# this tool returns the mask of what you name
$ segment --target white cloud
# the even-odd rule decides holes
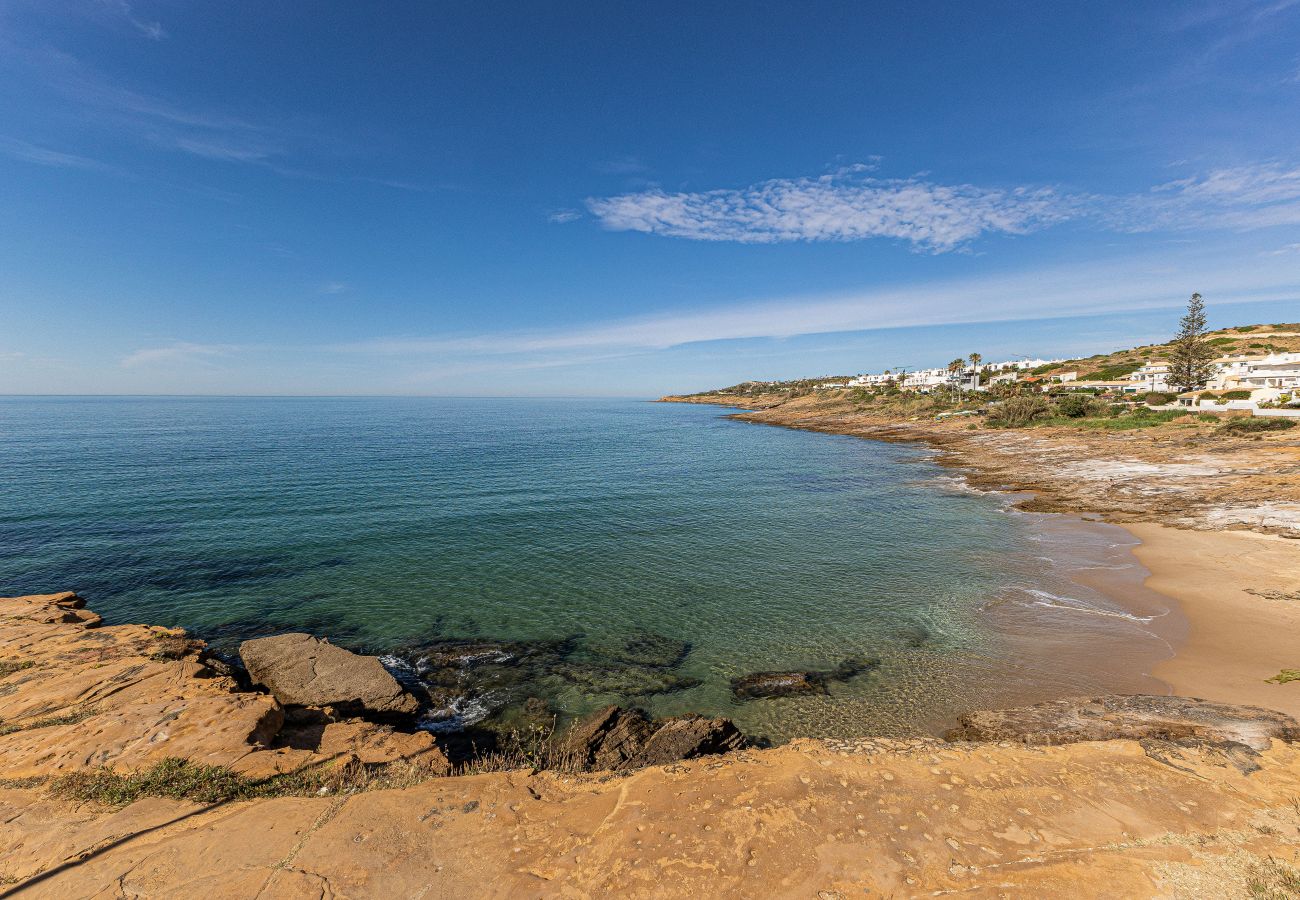
[[[574,221],[582,217],[582,213],[578,211],[569,209],[553,211],[548,217],[548,220],[553,223],[561,224]]]
[[[867,174],[868,167],[859,165],[817,178],[773,179],[747,188],[671,193],[657,188],[605,198],[590,198],[586,204],[604,227],[698,240],[767,243],[790,241],[849,241],[883,237],[907,241],[916,249],[936,253],[959,249],[985,234],[1025,234],[1071,219],[1122,232],[1213,230],[1218,229],[1244,230],[1300,223],[1300,167],[1268,162],[1217,170],[1161,184],[1144,193],[1122,196],[1071,193],[1052,186],[1024,186],[1008,189],[967,184],[947,185],[923,178],[883,179]]]
[[[158,41],[168,36],[160,22],[143,19],[136,16],[131,5],[125,0],[100,0],[106,9],[119,16],[140,33],[151,40]]]
[[[968,184],[944,185],[918,178],[880,179],[864,174],[864,166],[856,166],[816,178],[774,179],[743,189],[669,194],[658,188],[611,197],[588,199],[587,206],[607,229],[637,231],[699,240],[768,243],[787,241],[849,241],[883,236],[910,242],[915,248],[935,252],[950,251],[985,233],[1024,234],[1068,217],[1068,201],[1049,188],[986,188]]]
[[[13,138],[0,137],[0,152],[13,158],[45,166],[60,168],[77,168],[90,170],[109,171],[111,167],[90,158],[51,149]]]
[[[141,349],[123,358],[120,363],[122,367],[131,368],[155,365],[174,365],[179,363],[192,364],[196,363],[209,364],[215,358],[237,352],[239,348],[233,345],[217,345],[177,342],[163,347]]]
[[[1300,299],[1300,271],[1288,260],[1254,256],[1213,258],[1195,249],[1184,254],[1107,260],[1073,266],[1031,271],[1019,275],[934,282],[905,288],[868,290],[830,295],[780,298],[704,310],[619,319],[577,328],[372,340],[331,348],[338,351],[384,355],[487,357],[603,350],[633,352],[664,349],[698,342],[763,338],[788,338],[801,335],[929,325],[1028,320],[1177,307],[1196,289],[1214,305]]]
[[[319,293],[327,295],[335,295],[343,293],[347,291],[349,287],[346,283],[337,281],[332,281],[324,283],[320,286]]]

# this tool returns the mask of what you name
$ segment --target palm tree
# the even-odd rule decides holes
[[[953,379],[954,392],[960,393],[960,382],[954,378],[965,369],[965,361],[960,358],[956,358],[949,363],[947,367],[948,373]]]
[[[979,385],[979,379],[980,365],[982,361],[982,355],[978,353],[971,353],[968,358],[973,370],[972,386],[977,388]]]

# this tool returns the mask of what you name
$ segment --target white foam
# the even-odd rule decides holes
[[[1035,598],[1031,601],[1031,605],[1101,616],[1117,618],[1140,623],[1149,623],[1159,616],[1141,616],[1119,611],[1102,609],[1077,598],[1062,596],[1034,588],[1022,588],[1021,590]]]

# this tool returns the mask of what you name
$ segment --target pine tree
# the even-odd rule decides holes
[[[1216,352],[1205,338],[1206,324],[1203,302],[1200,293],[1193,293],[1186,313],[1180,321],[1180,330],[1174,340],[1170,356],[1168,381],[1181,391],[1191,391],[1202,387],[1209,379],[1213,372],[1212,362]]]

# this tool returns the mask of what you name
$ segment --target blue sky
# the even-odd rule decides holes
[[[1300,320],[1300,0],[1054,4],[996,3],[294,3],[121,0],[0,0],[0,393],[146,393],[657,394],[734,382],[942,363],[956,355],[1073,355],[1166,336],[1192,290],[1205,294],[1215,324]]]

